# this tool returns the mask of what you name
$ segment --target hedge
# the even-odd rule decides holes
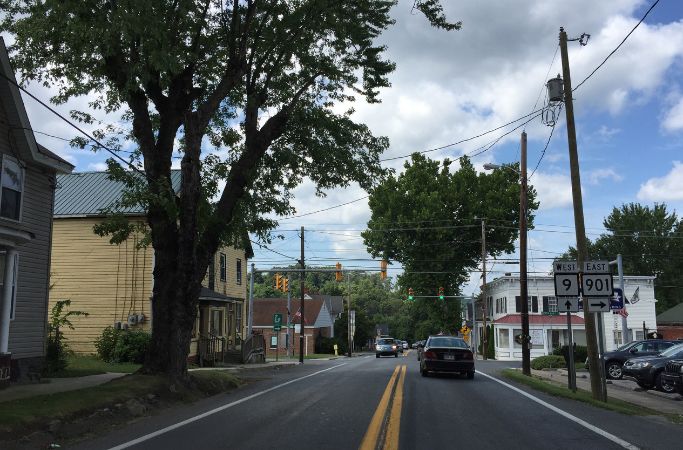
[[[562,368],[566,367],[566,365],[563,356],[553,355],[548,355],[535,358],[531,362],[531,368],[536,370],[540,370],[550,368]]]

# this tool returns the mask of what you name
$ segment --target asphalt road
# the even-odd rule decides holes
[[[522,387],[502,384],[497,371],[514,364],[478,361],[474,380],[453,376],[420,376],[414,350],[402,357],[377,359],[373,356],[329,361],[311,361],[302,366],[260,373],[261,380],[233,392],[147,418],[98,439],[80,443],[76,448],[91,449],[130,448],[135,449],[380,449],[449,449],[453,448],[492,449],[558,449],[679,448],[683,439],[683,426],[671,424],[659,417],[626,416],[572,401],[554,398]]]

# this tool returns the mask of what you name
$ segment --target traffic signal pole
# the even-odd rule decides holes
[[[572,191],[575,227],[577,256],[577,264],[581,271],[588,256],[583,209],[579,165],[573,107],[572,90],[567,45],[567,35],[563,28],[560,28],[559,42],[561,53],[563,76],[564,98],[566,117]],[[605,381],[603,375],[604,367],[600,366],[598,351],[598,342],[596,333],[595,316],[590,310],[589,302],[584,299],[584,317],[589,365],[591,388],[593,398],[605,402],[606,400],[606,386],[603,390]]]

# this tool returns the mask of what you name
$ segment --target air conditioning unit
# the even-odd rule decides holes
[[[121,325],[121,329],[123,330],[127,330],[129,326],[128,325],[127,323],[122,323]]]
[[[137,317],[137,322],[140,323],[144,323],[146,319],[146,316],[143,314],[138,314]]]
[[[127,319],[127,324],[130,326],[137,324],[138,320],[138,316],[135,314],[131,314],[133,315],[129,315]]]
[[[114,324],[114,329],[118,330],[122,329],[122,322],[120,321],[116,321]]]

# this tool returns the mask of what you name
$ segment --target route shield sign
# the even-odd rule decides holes
[[[584,297],[613,297],[613,291],[612,274],[608,273],[584,273],[582,276],[582,293]]]
[[[572,313],[579,312],[579,301],[578,297],[568,297],[564,298],[558,298],[558,311],[562,313],[566,313],[568,312]]]
[[[273,314],[273,327],[274,331],[280,331],[282,324],[282,314],[280,313],[277,313]]]
[[[557,273],[557,271],[554,275],[555,289],[555,296],[558,297],[568,296],[569,297],[579,297],[579,275],[576,273]]]

